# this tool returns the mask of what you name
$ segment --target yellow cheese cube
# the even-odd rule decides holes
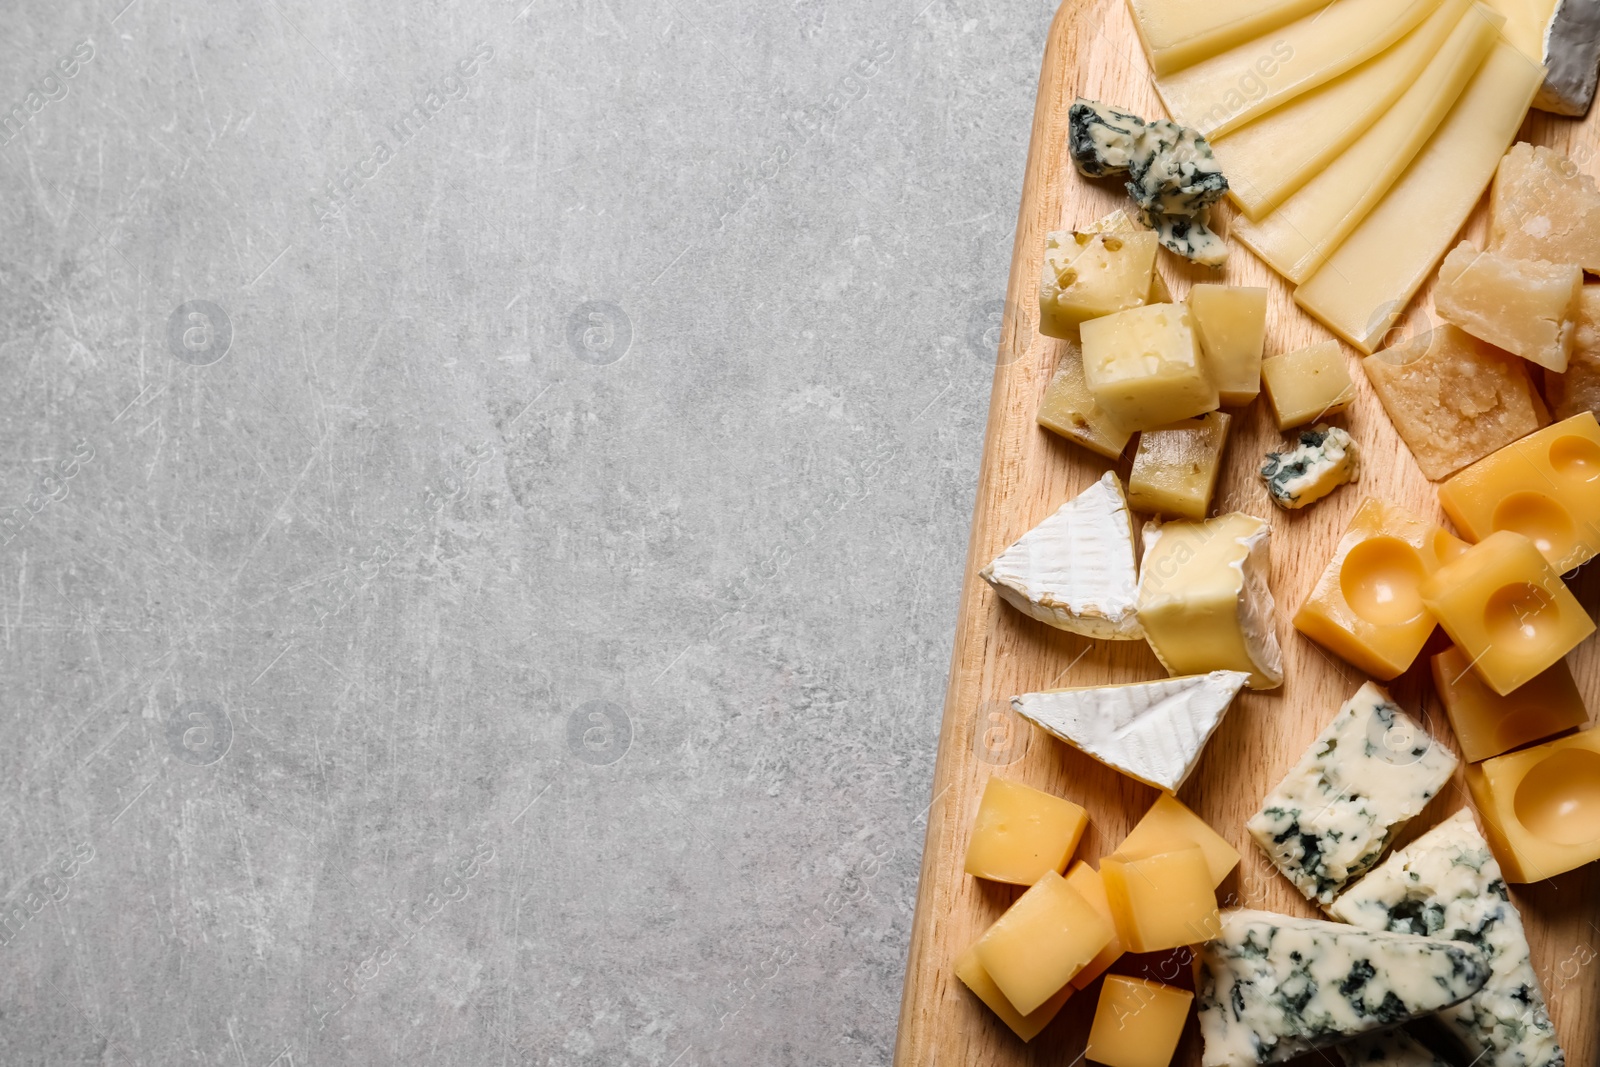
[[[1440,316],[1476,337],[1556,372],[1564,371],[1571,351],[1583,271],[1577,266],[1532,259],[1514,259],[1497,253],[1481,251],[1465,240],[1447,255],[1440,268],[1434,303]]]
[[[1444,705],[1463,756],[1469,761],[1480,761],[1585,724],[1589,717],[1575,682],[1564,659],[1505,696],[1498,695],[1485,684],[1473,668],[1469,657],[1458,648],[1452,647],[1432,657],[1432,672],[1437,690]]]
[[[1209,375],[1217,386],[1221,403],[1228,405],[1244,405],[1252,401],[1260,391],[1262,358],[1266,329],[1267,289],[1258,287],[1241,287],[1199,282],[1191,288],[1188,302]]]
[[[1266,359],[1261,365],[1261,379],[1281,431],[1313,422],[1344,410],[1353,402],[1355,393],[1345,357],[1338,342],[1330,340]]]
[[[965,872],[987,880],[1032,886],[1046,871],[1062,872],[1077,848],[1088,823],[1087,811],[1078,804],[1006,779],[991,777],[986,785],[974,822],[965,860]]]
[[[1422,601],[1422,583],[1445,562],[1440,556],[1441,547],[1453,554],[1466,548],[1435,524],[1426,522],[1400,506],[1368,498],[1357,511],[1335,549],[1332,560],[1293,618],[1295,628],[1371,676],[1388,681],[1406,670],[1420,652],[1437,623]]]
[[[1119,209],[1106,216],[1081,228],[1078,232],[1091,234],[1106,233],[1143,233],[1148,231],[1127,214],[1127,210]],[[1158,268],[1152,271],[1150,288],[1145,304],[1173,303],[1173,296]]]
[[[1220,934],[1220,918],[1216,896],[1205,854],[1198,847],[1188,846],[1165,852],[1135,857],[1116,852],[1102,860],[1101,873],[1118,932],[1131,952],[1160,951],[1210,940]]]
[[[1024,1041],[1031,1041],[1058,1013],[1077,988],[1067,985],[1034,1011],[1026,1015],[1018,1012],[984,969],[974,946],[968,948],[957,961],[954,968],[956,976],[1011,1029]]]
[[[1538,882],[1600,858],[1600,730],[1590,730],[1467,766],[1467,782],[1486,828],[1486,836],[1509,882]]]
[[[1388,415],[1427,478],[1437,481],[1546,424],[1524,362],[1446,323],[1435,329],[1363,360],[1363,367]]]
[[[1596,628],[1594,623],[1530,539],[1517,532],[1497,531],[1428,577],[1423,585],[1423,601],[1458,647],[1468,654],[1476,670],[1495,692],[1505,696],[1558,661]]]
[[[1458,474],[1439,487],[1441,505],[1454,524],[1470,539],[1482,540],[1498,530],[1516,531],[1530,537],[1558,572],[1566,573],[1600,553],[1600,426],[1592,413],[1584,412],[1513,443]]]
[[[1048,871],[992,925],[976,945],[979,962],[1019,1013],[1029,1015],[1057,993],[1108,944],[1117,931],[1057,873]]]
[[[1091,1061],[1113,1067],[1168,1067],[1181,1037],[1194,996],[1193,992],[1143,979],[1115,975],[1107,978],[1102,990],[1089,1036],[1085,1055]]]
[[[1081,352],[1075,344],[1064,351],[1038,410],[1036,420],[1038,424],[1107,458],[1119,458],[1133,432],[1113,420],[1098,404],[1090,393],[1084,377]]]
[[[1518,142],[1499,163],[1491,193],[1490,248],[1512,257],[1575,264],[1588,271],[1600,273],[1600,195],[1593,178],[1551,149]]]
[[[1600,285],[1586,285],[1580,291],[1577,320],[1572,351],[1565,373],[1546,372],[1544,378],[1548,400],[1554,417],[1563,420],[1583,412],[1600,412]]]
[[[1040,285],[1040,332],[1050,337],[1073,338],[1077,327],[1086,320],[1144,305],[1151,288],[1157,242],[1154,232],[1093,233],[1060,232],[1048,234]]]
[[[1214,491],[1231,416],[1221,412],[1212,412],[1203,416],[1144,431],[1140,437],[1128,482],[1128,501],[1134,509],[1163,516],[1199,520],[1206,518]]]
[[[1065,876],[1066,883],[1079,893],[1115,929],[1115,921],[1102,878],[1097,870],[1082,861],[1074,864]],[[1097,978],[1126,952],[1119,935],[1114,932],[1111,941],[1071,979],[1071,985],[1080,989],[1085,988]]]
[[[1081,328],[1084,371],[1089,390],[1101,408],[1122,425],[1138,429],[1164,425],[1218,408],[1218,391],[1205,373],[1188,311],[1183,305],[1158,303],[1086,321]]]
[[[1116,851],[1125,855],[1146,855],[1170,851],[1191,845],[1200,848],[1205,855],[1213,887],[1219,885],[1241,860],[1239,852],[1202,819],[1170,794],[1162,794],[1121,843]]]

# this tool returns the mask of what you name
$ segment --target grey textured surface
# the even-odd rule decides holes
[[[1052,7],[1032,0],[804,0],[759,6],[719,0],[501,0],[467,3],[27,1],[14,5],[0,47],[0,213],[4,367],[0,760],[0,1064],[350,1064],[883,1064],[892,1047],[932,765],[1039,57]]]

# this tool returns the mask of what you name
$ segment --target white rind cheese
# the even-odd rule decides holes
[[[1259,472],[1275,505],[1285,509],[1299,509],[1321,499],[1338,487],[1353,480],[1357,471],[1357,459],[1353,438],[1342,428],[1318,425],[1299,434],[1297,446],[1287,452],[1269,452]]]
[[[1543,41],[1544,61],[1547,69],[1546,78],[1533,103],[1534,108],[1562,115],[1580,117],[1586,114],[1594,99],[1600,71],[1600,5],[1590,0],[1559,0],[1546,30]]]
[[[1003,599],[1028,616],[1060,629],[1104,640],[1138,640],[1144,635],[1137,618],[1137,585],[1132,520],[1120,481],[1110,472],[1004,551],[979,573]]]
[[[1369,682],[1356,692],[1263,803],[1246,827],[1276,867],[1310,900],[1329,904],[1343,887],[1376,864],[1397,832],[1423,809],[1456,770],[1457,757],[1438,744],[1378,686]]]
[[[1397,851],[1327,909],[1333,917],[1363,928],[1447,938],[1472,945],[1485,953],[1491,973],[1486,985],[1470,999],[1441,1013],[1440,1020],[1461,1040],[1476,1067],[1561,1067],[1565,1062],[1532,962],[1520,915],[1510,899],[1501,871],[1469,811],[1464,809],[1404,849]]]
[[[1334,1048],[1346,1067],[1451,1067],[1402,1030],[1396,1029],[1380,1032],[1341,1043]]]
[[[1055,690],[1013,697],[1013,709],[1052,735],[1129,776],[1169,792],[1176,792],[1196,765],[1203,748],[1249,675],[1239,671],[1217,671],[1207,674],[1172,678],[1153,682]]]
[[[1459,1003],[1482,987],[1490,972],[1482,954],[1470,946],[1443,939],[1357,930],[1339,924],[1250,910],[1224,912],[1221,937],[1200,946],[1197,1003],[1205,1067],[1233,1067],[1282,1062],[1357,1035],[1381,1030]]]

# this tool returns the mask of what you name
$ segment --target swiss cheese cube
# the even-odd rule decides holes
[[[1485,826],[1487,838],[1509,882],[1522,883],[1541,881],[1600,858],[1600,729],[1591,729],[1468,766],[1466,780]]]
[[[1112,940],[1101,951],[1072,978],[1070,984],[1079,989],[1085,988],[1109,968],[1125,951],[1119,935],[1115,931],[1115,921],[1101,875],[1096,869],[1081,861],[1073,864],[1065,876],[1068,885],[1078,892],[1113,928]]]
[[[1145,856],[1130,856],[1115,852],[1101,861],[1101,873],[1118,932],[1132,952],[1155,952],[1207,941],[1220,933],[1219,909],[1205,854],[1196,846],[1188,846]]]
[[[1503,697],[1488,687],[1473,668],[1470,658],[1456,646],[1432,656],[1431,667],[1436,689],[1444,705],[1462,754],[1469,761],[1476,762],[1583,725],[1588,721],[1588,714],[1566,661],[1560,661]]]
[[[1514,259],[1498,253],[1481,251],[1465,240],[1447,255],[1440,269],[1434,304],[1441,317],[1480,339],[1558,373],[1565,370],[1571,352],[1583,272],[1574,264],[1552,263],[1534,259]]]
[[[1127,210],[1119,209],[1106,216],[1080,228],[1079,232],[1091,234],[1108,233],[1143,233],[1146,229],[1128,215]],[[1153,269],[1151,277],[1151,285],[1145,303],[1149,304],[1173,302],[1172,294],[1159,269]]]
[[[1023,1041],[1031,1041],[1059,1012],[1076,989],[1070,985],[1065,986],[1043,1004],[1027,1015],[1018,1012],[979,962],[976,946],[971,946],[959,957],[954,967],[955,975]]]
[[[1062,873],[1074,853],[1089,822],[1085,809],[1070,801],[1000,777],[990,777],[974,820],[965,860],[965,872],[987,880],[1032,886],[1045,872]]]
[[[1113,1067],[1168,1067],[1177,1048],[1193,1001],[1193,992],[1144,979],[1114,975],[1108,977],[1102,989],[1088,1039],[1085,1056],[1091,1061]]]
[[[1329,340],[1266,359],[1261,365],[1261,379],[1281,431],[1307,424],[1344,410],[1353,402],[1355,394],[1346,359],[1337,341]]]
[[[1040,332],[1051,337],[1071,338],[1080,324],[1086,320],[1143,305],[1150,291],[1157,244],[1155,235],[1149,232],[1089,233],[1060,232],[1047,235],[1045,256],[1040,285]]]
[[[1073,343],[1063,353],[1035,417],[1038,424],[1111,460],[1120,457],[1133,433],[1110,416],[1097,402],[1089,390],[1085,379],[1081,350]]]
[[[1191,288],[1188,303],[1209,374],[1217,386],[1221,402],[1226,405],[1245,405],[1256,397],[1261,387],[1261,368],[1266,329],[1267,289],[1258,287],[1242,287],[1200,282]]]
[[[1571,161],[1547,147],[1515,143],[1499,163],[1491,193],[1490,248],[1510,257],[1575,264],[1588,271],[1600,273],[1600,193],[1592,177],[1580,171]]]
[[[1109,944],[1116,931],[1095,909],[1058,874],[1048,871],[1036,884],[1021,895],[975,945],[979,963],[1018,1012],[1028,1016],[1061,991],[1075,975]]]
[[[1158,303],[1086,321],[1081,328],[1084,373],[1089,390],[1101,408],[1122,425],[1138,429],[1159,426],[1217,409],[1219,401],[1218,391],[1205,372],[1188,310],[1182,305]]]
[[[1544,376],[1547,396],[1553,416],[1560,421],[1583,412],[1600,412],[1600,285],[1585,285],[1580,292],[1576,328],[1574,332],[1573,346],[1566,370],[1561,373],[1546,372]]]
[[[1189,845],[1199,847],[1205,855],[1213,887],[1219,885],[1238,864],[1241,858],[1239,852],[1207,823],[1173,796],[1164,792],[1118,846],[1118,851],[1127,855],[1145,855],[1170,851]]]
[[[1200,520],[1206,517],[1215,487],[1231,416],[1221,412],[1212,412],[1200,417],[1146,430],[1140,436],[1128,482],[1128,501],[1137,510],[1167,517]]]

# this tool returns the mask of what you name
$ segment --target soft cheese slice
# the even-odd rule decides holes
[[[1176,792],[1193,769],[1203,748],[1249,675],[1239,671],[1216,671],[1208,674],[1121,685],[1059,689],[1014,697],[1011,704],[1016,711],[1052,735],[1129,776],[1168,792]]]
[[[1453,774],[1458,759],[1435,741],[1377,685],[1368,681],[1346,703],[1281,782],[1267,795],[1259,812],[1246,825],[1273,864],[1309,899],[1326,905],[1350,882],[1372,867],[1407,821],[1419,813]]]
[[[1353,70],[1212,141],[1213,150],[1229,180],[1229,196],[1249,219],[1259,219],[1323,168],[1360,135],[1413,83],[1471,6],[1471,0],[1445,0],[1436,11],[1397,44]],[[1206,11],[1206,4],[1191,4],[1192,10]]]
[[[1303,283],[1379,201],[1434,132],[1492,46],[1499,17],[1480,5],[1453,28],[1449,37],[1398,101],[1347,149],[1258,222],[1240,221],[1231,230],[1235,236],[1277,271],[1296,283]]]
[[[979,573],[1003,599],[1028,616],[1058,628],[1091,637],[1110,640],[1137,640],[1143,635],[1137,617],[1137,591],[1132,522],[1121,482],[1109,471],[1102,478],[1000,554]]]
[[[1451,1067],[1403,1030],[1393,1029],[1346,1041],[1334,1047],[1345,1067]]]
[[[1463,809],[1405,848],[1394,853],[1327,909],[1333,917],[1363,928],[1448,938],[1477,946],[1487,957],[1491,973],[1483,988],[1466,1001],[1441,1013],[1441,1019],[1462,1042],[1473,1062],[1488,1067],[1559,1067],[1565,1062],[1533,965],[1521,918],[1508,893],[1501,871],[1469,810]]]
[[[1342,924],[1242,909],[1223,913],[1223,935],[1200,946],[1198,956],[1198,1017],[1204,1044],[1203,1067],[1235,1067],[1282,1062],[1351,1037],[1384,1029],[1459,1003],[1482,988],[1490,972],[1482,953],[1469,946],[1444,939],[1357,930]]]
[[[1337,248],[1313,277],[1294,294],[1299,305],[1365,354],[1375,352],[1444,253],[1478,201],[1521,123],[1540,81],[1541,71],[1511,45],[1501,42],[1494,47],[1438,130],[1387,194]]]
[[[1156,80],[1156,88],[1174,119],[1210,137],[1223,134],[1340,75],[1390,47],[1418,25],[1439,6],[1440,0],[1339,0],[1267,35]]]
[[[1138,32],[1155,75],[1168,74],[1226,50],[1248,42],[1326,5],[1328,0],[1219,0],[1202,4],[1187,0],[1128,0]]]

